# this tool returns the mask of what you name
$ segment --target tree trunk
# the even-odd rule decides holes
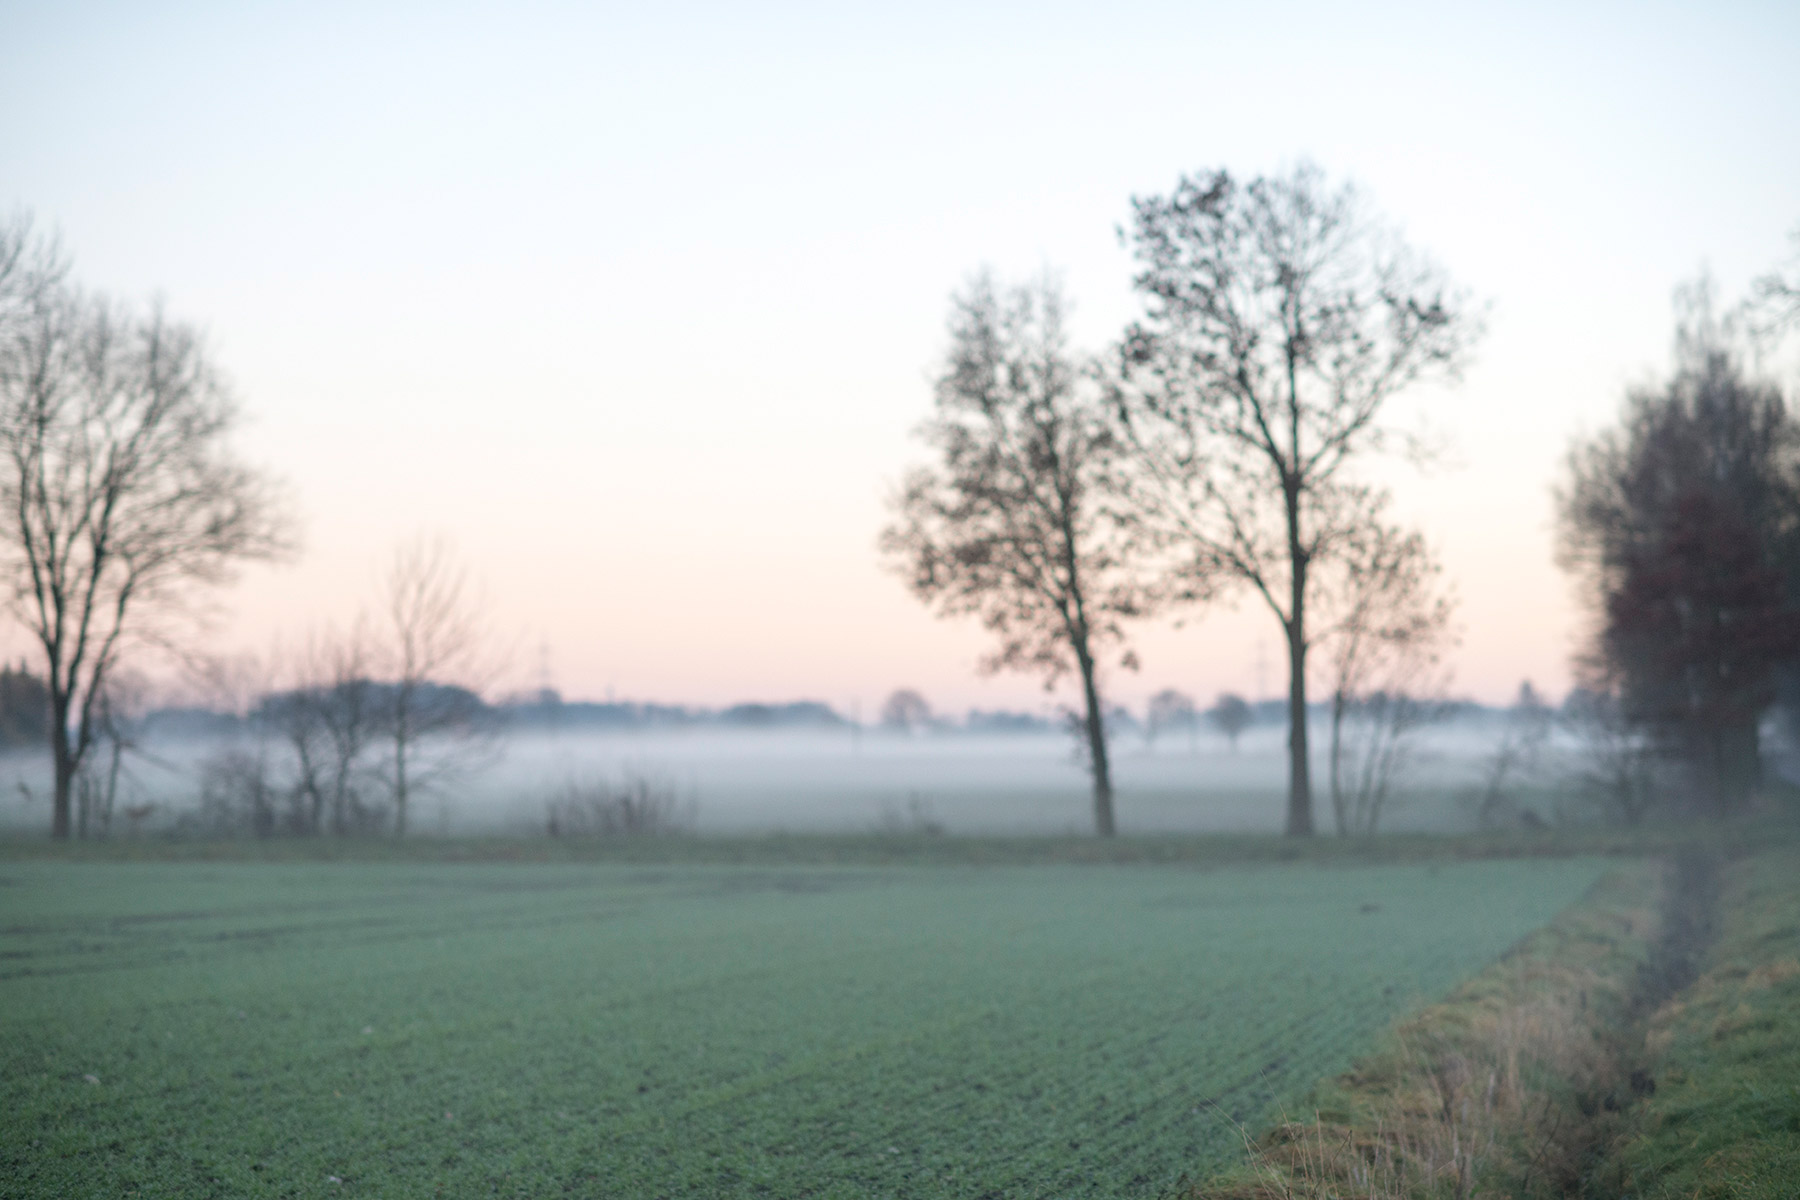
[[[1082,678],[1085,708],[1085,726],[1092,776],[1096,834],[1101,837],[1115,836],[1112,790],[1101,701],[1095,678],[1095,665],[1086,647],[1077,647],[1077,656]]]
[[[59,747],[54,754],[54,780],[52,838],[68,840],[72,832],[73,787],[75,774],[72,764],[68,760],[66,751]]]
[[[1340,686],[1334,693],[1332,701],[1332,718],[1329,754],[1329,787],[1337,835],[1343,837],[1349,834],[1349,821],[1342,779],[1343,725],[1348,699]]]
[[[1289,631],[1290,672],[1290,785],[1286,831],[1289,836],[1311,836],[1314,831],[1307,715],[1305,664],[1306,649],[1295,622]]]
[[[67,699],[52,695],[49,737],[53,761],[52,838],[65,840],[71,837],[73,787],[77,766],[69,739]]]
[[[396,813],[395,836],[399,838],[405,836],[408,798],[407,765],[408,741],[406,725],[410,715],[408,711],[409,700],[403,699],[397,720],[395,742],[395,795]]]
[[[1311,836],[1314,829],[1307,717],[1305,660],[1307,651],[1305,609],[1308,556],[1302,543],[1300,521],[1300,480],[1296,475],[1284,473],[1283,485],[1290,584],[1289,607],[1284,624],[1290,660],[1289,708],[1290,714],[1290,786],[1286,830],[1288,836]],[[1297,462],[1299,457],[1298,390],[1294,391],[1292,449]],[[1289,359],[1290,389],[1295,389],[1292,358]]]

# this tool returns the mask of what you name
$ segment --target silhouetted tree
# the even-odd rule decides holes
[[[369,827],[377,820],[378,807],[367,796],[373,772],[366,758],[383,735],[386,712],[380,687],[369,678],[374,659],[368,631],[361,621],[346,632],[323,633],[312,647],[307,666],[309,687],[315,697],[325,756],[324,780],[331,831],[340,835]]]
[[[887,698],[882,707],[879,720],[882,726],[890,730],[909,733],[928,727],[932,717],[930,706],[919,692],[911,689],[897,689]]]
[[[1134,571],[1129,525],[1117,510],[1119,447],[1102,398],[1068,346],[1063,327],[1064,299],[1051,281],[1000,292],[985,274],[954,299],[950,323],[951,346],[936,388],[936,411],[919,431],[938,461],[910,473],[892,504],[896,519],[882,534],[881,547],[918,596],[945,616],[976,615],[999,643],[983,661],[983,670],[1017,669],[1040,673],[1047,687],[1073,671],[1083,692],[1079,720],[1092,781],[1096,830],[1102,837],[1114,833],[1113,797],[1100,681],[1102,653],[1123,641],[1123,621],[1145,613],[1150,596]]]
[[[1561,716],[1576,742],[1571,771],[1575,797],[1606,819],[1628,825],[1638,825],[1658,805],[1659,793],[1654,747],[1644,725],[1627,719],[1616,690],[1596,690],[1589,686],[1577,686],[1565,700]]]
[[[265,694],[249,716],[255,732],[273,740],[281,749],[279,772],[271,754],[264,753],[259,760],[269,768],[259,782],[266,788],[272,804],[276,806],[275,825],[267,831],[291,834],[315,834],[323,831],[326,788],[323,778],[326,757],[321,710],[324,698],[312,689],[305,687]]]
[[[1196,719],[1196,707],[1192,698],[1184,692],[1171,688],[1160,691],[1151,697],[1146,709],[1145,732],[1146,743],[1153,745],[1156,737],[1166,730],[1183,729],[1189,732],[1191,741]]]
[[[1441,569],[1421,535],[1385,521],[1386,496],[1371,492],[1362,507],[1365,519],[1349,529],[1315,578],[1321,599],[1315,636],[1329,665],[1332,696],[1328,762],[1328,787],[1337,835],[1373,834],[1394,787],[1411,758],[1411,737],[1435,716],[1443,683],[1436,669],[1450,637],[1451,602],[1440,586]]]
[[[0,747],[42,747],[47,741],[50,709],[49,691],[42,679],[31,673],[26,663],[22,660],[17,667],[0,668]]]
[[[1221,693],[1206,714],[1210,722],[1226,736],[1233,752],[1237,750],[1238,739],[1253,721],[1253,712],[1249,703],[1236,693]]]
[[[464,574],[444,541],[420,537],[401,545],[394,556],[383,587],[387,642],[385,650],[391,686],[383,689],[383,728],[388,742],[391,795],[394,805],[396,837],[406,834],[410,801],[418,792],[437,784],[462,761],[459,754],[479,745],[484,713],[478,696],[468,687],[482,674],[480,610]]]
[[[1346,477],[1358,459],[1392,445],[1399,437],[1384,417],[1388,400],[1425,377],[1457,375],[1481,323],[1436,267],[1370,221],[1354,189],[1328,187],[1318,169],[1305,164],[1288,174],[1241,183],[1223,170],[1182,178],[1171,196],[1134,199],[1130,238],[1141,269],[1134,282],[1149,310],[1126,334],[1120,353],[1119,411],[1139,462],[1140,500],[1168,538],[1188,547],[1192,571],[1236,579],[1263,600],[1282,626],[1289,659],[1290,777],[1286,831],[1302,836],[1314,830],[1307,729],[1307,654],[1313,643],[1310,613],[1323,568],[1364,520],[1367,494]]]
[[[238,409],[193,328],[167,320],[159,310],[142,316],[68,287],[64,262],[54,246],[20,217],[0,227],[0,513],[0,571],[15,611],[42,649],[50,706],[48,737],[54,768],[52,835],[70,836],[72,785],[98,735],[97,715],[109,678],[129,644],[168,643],[173,619],[191,611],[194,588],[222,581],[236,562],[274,555],[285,547],[285,522],[264,478],[231,455],[228,444]]]
[[[1647,729],[1658,745],[1695,774],[1695,799],[1709,812],[1741,808],[1761,778],[1758,722],[1775,697],[1775,669],[1800,651],[1800,625],[1788,589],[1800,516],[1800,434],[1777,387],[1748,379],[1724,329],[1712,318],[1709,288],[1703,283],[1681,292],[1676,371],[1667,385],[1631,392],[1618,426],[1574,447],[1559,497],[1562,560],[1588,591],[1599,621],[1588,672],[1600,680],[1599,693],[1616,692],[1624,719]]]
[[[1485,829],[1528,820],[1517,801],[1515,788],[1522,783],[1530,783],[1541,774],[1544,757],[1554,725],[1555,715],[1530,682],[1522,681],[1514,702],[1506,712],[1500,738],[1484,763],[1483,780],[1477,802],[1477,823]],[[1599,713],[1583,712],[1584,720]]]
[[[74,820],[78,837],[109,835],[123,784],[127,782],[127,756],[143,755],[142,723],[149,706],[150,689],[146,680],[132,672],[114,670],[94,706],[94,745],[74,780]]]
[[[372,656],[366,630],[360,623],[348,632],[326,631],[314,634],[292,659],[290,687],[263,695],[251,715],[258,732],[272,737],[283,747],[284,774],[270,773],[270,793],[288,797],[287,832],[310,834],[344,834],[368,829],[377,821],[378,807],[370,803],[367,790],[376,770],[369,760],[393,717],[398,685],[382,685],[371,680]]]
[[[1800,326],[1800,228],[1796,228],[1790,236],[1792,254],[1787,262],[1758,277],[1752,285],[1751,294],[1743,312],[1753,337],[1765,343],[1774,342]]]

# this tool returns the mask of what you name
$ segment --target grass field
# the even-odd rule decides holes
[[[1442,993],[1579,897],[1605,868],[1592,858],[1361,866],[1275,865],[1197,870],[1165,866],[813,867],[592,864],[3,862],[0,873],[0,1178],[26,1195],[1062,1196],[1154,1195],[1242,1153],[1236,1121],[1252,1127],[1348,1061],[1400,1013]]]

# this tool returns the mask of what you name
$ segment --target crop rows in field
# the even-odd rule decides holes
[[[1348,1058],[1400,1009],[1442,991],[1579,896],[1599,872],[1594,862],[1517,862],[1369,868],[1270,867],[1199,872],[1165,868],[769,869],[337,864],[190,866],[15,864],[0,869],[0,1174],[38,1191],[180,1195],[443,1194],[1041,1196],[1153,1194],[1234,1154],[1238,1131]]]

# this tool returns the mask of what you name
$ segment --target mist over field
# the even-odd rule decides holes
[[[0,231],[0,1196],[1022,1200],[1678,1200],[1800,1197],[1800,224],[1800,4],[1632,5],[431,5],[57,4],[0,3]]]
[[[457,768],[455,778],[420,798],[418,832],[439,835],[543,833],[549,802],[568,785],[641,776],[671,787],[699,833],[828,832],[1082,834],[1091,823],[1090,781],[1072,738],[1058,732],[1004,734],[916,733],[842,727],[822,730],[661,729],[618,731],[521,729],[507,732]],[[1286,728],[1268,723],[1244,732],[1235,751],[1215,732],[1167,733],[1148,743],[1139,733],[1123,733],[1112,740],[1122,833],[1280,832],[1285,798]],[[1475,827],[1474,801],[1505,726],[1497,716],[1475,715],[1431,727],[1416,736],[1414,758],[1381,822],[1385,831],[1460,832]],[[240,739],[152,739],[126,765],[119,807],[155,806],[141,821],[140,832],[171,831],[196,814],[205,763]],[[33,832],[44,824],[49,777],[42,754],[19,750],[0,757],[0,827]],[[1323,786],[1328,728],[1314,722],[1315,776]]]

